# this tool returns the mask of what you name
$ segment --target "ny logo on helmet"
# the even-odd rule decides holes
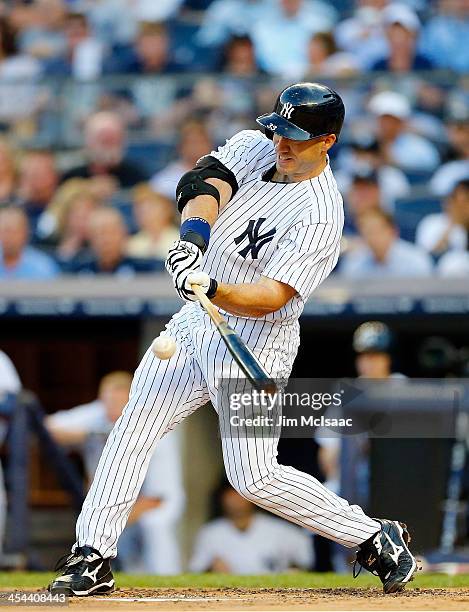
[[[292,103],[289,102],[284,104],[280,113],[281,115],[282,116],[289,120],[294,109],[294,107]]]

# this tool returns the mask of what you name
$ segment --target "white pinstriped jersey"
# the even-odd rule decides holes
[[[261,507],[348,547],[359,545],[380,530],[380,524],[364,514],[363,510],[336,495],[311,476],[277,462],[278,435],[245,436],[236,434],[230,418],[230,405],[223,393],[219,393],[219,380],[240,378],[242,374],[212,322],[198,302],[188,302],[171,319],[164,332],[176,340],[177,350],[169,360],[159,360],[149,348],[135,374],[128,403],[107,441],[96,474],[77,523],[77,544],[92,546],[104,556],[116,556],[118,539],[142,484],[154,449],[159,439],[194,411],[210,400],[219,415],[223,456],[228,479],[240,493]],[[273,379],[286,379],[290,374],[299,344],[298,318],[309,295],[330,273],[337,261],[343,222],[342,200],[329,166],[317,178],[292,184],[273,183],[266,174],[275,164],[274,144],[258,131],[242,131],[214,153],[237,177],[239,190],[220,214],[212,229],[210,243],[201,268],[219,281],[231,283],[256,282],[262,274],[290,285],[299,292],[287,305],[278,311],[260,318],[239,317],[225,313],[225,318],[258,357]]]
[[[312,179],[294,183],[271,182],[266,175],[275,163],[274,143],[258,130],[245,130],[237,134],[211,155],[217,158],[235,174],[239,187],[237,193],[220,213],[212,229],[210,242],[202,264],[202,269],[219,282],[232,283],[257,282],[262,275],[286,283],[298,292],[282,309],[255,320],[275,322],[297,321],[310,294],[332,271],[338,259],[343,225],[343,203],[329,164],[319,176]]]

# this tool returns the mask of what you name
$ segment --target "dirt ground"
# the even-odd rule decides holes
[[[73,599],[70,603],[71,607],[92,610],[104,611],[145,608],[158,611],[169,610],[177,612],[210,610],[231,611],[246,610],[250,611],[275,610],[341,610],[345,611],[362,610],[469,610],[469,589],[409,589],[398,595],[384,595],[380,589],[282,589],[278,590],[266,589],[237,589],[131,589],[119,589],[110,595],[84,600]]]
[[[195,589],[191,588],[171,589],[118,589],[114,593],[90,598],[70,598],[68,609],[73,608],[77,611],[118,612],[130,609],[135,612],[140,609],[177,612],[221,611],[231,612],[236,611],[299,610],[350,611],[423,610],[469,610],[469,589],[429,589],[411,588],[400,594],[386,596],[378,588],[360,589],[345,588],[339,589],[253,589],[237,588],[215,589]],[[60,610],[63,606],[35,606],[35,610]],[[21,606],[21,610],[33,610],[28,606]],[[2,605],[3,610],[11,607]]]

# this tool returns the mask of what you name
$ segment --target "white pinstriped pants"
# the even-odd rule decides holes
[[[222,378],[240,378],[239,370],[229,354],[216,329],[197,303],[185,305],[169,322],[166,331],[177,341],[178,349],[171,359],[162,362],[148,350],[135,373],[128,403],[112,431],[105,446],[92,484],[84,503],[76,526],[77,544],[95,547],[105,558],[117,555],[117,542],[143,482],[152,453],[158,440],[187,416],[210,400],[217,411],[224,430],[222,438],[223,457],[228,478],[233,486],[244,496],[261,507],[348,547],[359,545],[380,529],[379,523],[366,516],[360,507],[352,505],[327,489],[313,477],[288,466],[279,465],[276,458],[278,440],[271,437],[259,439],[226,436],[227,408],[217,402],[217,381]],[[260,358],[269,373],[275,378],[283,378],[289,375],[298,346],[298,326],[281,326],[254,320],[227,317],[230,323]]]

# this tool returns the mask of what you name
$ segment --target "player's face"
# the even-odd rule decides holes
[[[251,515],[253,511],[253,505],[233,489],[228,489],[223,492],[221,499],[221,504],[223,509],[224,515],[233,520],[245,517]]]
[[[336,140],[336,136],[333,134],[305,141],[292,140],[276,134],[273,137],[277,157],[276,161],[277,171],[281,174],[286,175],[297,181],[306,179],[316,175],[319,164],[324,163],[327,152]]]
[[[366,378],[388,378],[391,373],[391,359],[389,354],[380,352],[368,352],[357,355],[356,360],[356,368],[358,376]]]

